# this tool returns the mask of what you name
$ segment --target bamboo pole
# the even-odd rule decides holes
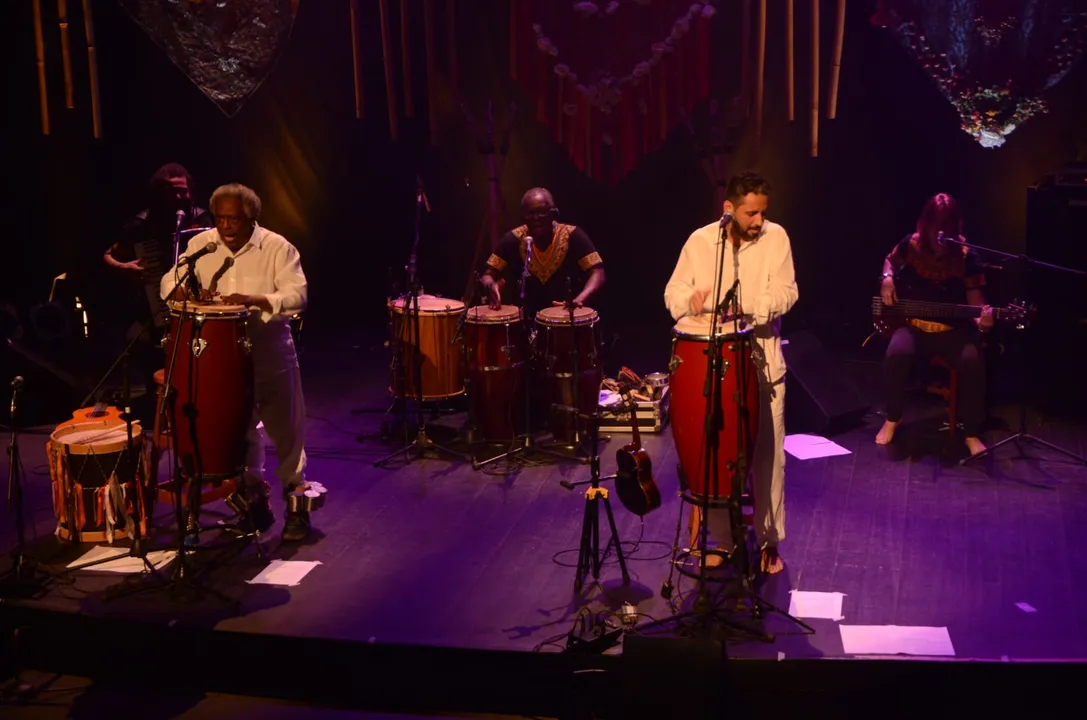
[[[93,135],[95,139],[102,139],[102,124],[97,64],[97,52],[91,8],[91,0],[83,0],[82,4],[88,57],[88,65],[89,83],[91,98],[92,120]]]
[[[520,0],[510,0],[508,5],[509,17],[508,39],[509,47],[509,65],[510,77],[515,80],[519,77],[517,68],[518,58],[517,40]]]
[[[740,94],[744,119],[749,117],[751,101],[750,95],[751,55],[750,41],[751,29],[751,15],[750,0],[743,0],[742,6],[741,27],[741,85]]]
[[[353,74],[356,118],[361,120],[364,116],[363,64],[359,23],[359,0],[350,0],[350,13],[352,48]]]
[[[411,51],[409,13],[409,0],[400,0],[400,18],[401,40],[402,69],[404,93],[405,116],[411,119],[414,115],[414,108],[412,86],[412,73],[410,57]]]
[[[388,119],[391,138],[395,143],[398,139],[398,126],[397,105],[393,66],[388,0],[379,0],[379,5],[382,45]]]
[[[756,60],[755,122],[754,150],[757,157],[760,150],[763,120],[766,36],[767,14],[767,0],[759,0]]]
[[[66,0],[57,0],[57,6],[58,22],[61,45],[61,50],[66,108],[70,109],[74,108],[74,97],[71,62],[69,26]]]
[[[437,74],[434,47],[434,0],[423,0],[424,16],[424,27],[426,54],[425,58],[427,82],[427,113],[428,117],[431,143],[435,147],[438,143],[438,107],[436,87]]]
[[[820,33],[819,0],[811,0],[811,121],[811,142],[810,151],[811,157],[818,157],[819,126],[819,82],[820,78],[819,69],[819,45]]]
[[[836,22],[833,57],[830,69],[827,115],[827,119],[835,119],[837,103],[841,60],[844,41],[846,6],[846,0],[838,0],[836,12]]]
[[[794,0],[786,0],[786,68],[787,102],[788,121],[795,121],[795,93],[794,30]]]
[[[40,0],[33,0],[33,22],[40,105],[42,134],[48,136],[50,132],[50,126],[48,110],[47,84],[45,68],[43,33],[41,15]]]
[[[456,13],[454,0],[446,0],[446,18],[448,65],[449,80],[452,94],[455,99],[459,98],[459,76],[456,37]]]

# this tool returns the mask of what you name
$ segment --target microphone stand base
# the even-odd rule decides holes
[[[406,456],[409,463],[416,459],[431,457],[439,457],[443,454],[465,462],[472,462],[472,458],[469,456],[438,444],[432,441],[427,434],[425,426],[421,426],[418,431],[416,439],[406,446],[375,462],[373,467],[385,467],[394,459],[402,455]]]

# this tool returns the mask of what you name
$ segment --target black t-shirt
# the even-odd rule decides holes
[[[900,299],[953,304],[967,304],[967,290],[984,288],[985,284],[984,268],[977,253],[971,249],[960,246],[950,246],[945,254],[938,256],[920,242],[914,233],[901,240],[888,256],[895,271],[895,284],[896,294]],[[972,320],[947,322],[954,325],[972,326]]]
[[[120,238],[112,248],[112,256],[121,263],[141,259],[146,269],[141,288],[129,285],[121,291],[123,296],[117,299],[122,306],[127,306],[124,321],[145,320],[152,311],[146,287],[153,287],[156,296],[160,278],[173,265],[175,232],[178,226],[176,213],[155,213],[146,209],[129,219],[124,226]],[[194,205],[186,209],[179,228],[183,231],[214,227],[214,219],[207,210]],[[179,252],[184,252],[191,233],[182,234]]]
[[[602,259],[587,234],[577,226],[556,223],[550,244],[544,249],[537,239],[533,244],[533,256],[525,289],[525,311],[531,316],[541,309],[550,306],[553,301],[563,301],[580,293],[587,271],[602,265]],[[523,225],[504,234],[487,262],[488,267],[499,273],[506,281],[504,302],[520,305],[520,282],[525,260],[527,227]],[[567,279],[571,284],[567,290]]]

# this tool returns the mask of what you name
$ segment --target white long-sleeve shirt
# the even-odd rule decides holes
[[[236,252],[232,252],[223,242],[215,228],[191,237],[182,259],[215,242],[217,249],[195,260],[195,273],[203,289],[225,296],[232,294],[265,295],[273,312],[254,312],[247,322],[249,338],[253,344],[254,375],[258,382],[297,366],[298,362],[289,323],[292,316],[305,310],[308,299],[308,284],[302,268],[298,250],[286,238],[257,225],[247,243]],[[160,291],[164,300],[171,295],[176,283],[175,268],[171,268],[160,281]]]
[[[702,313],[711,312],[718,306],[739,275],[737,298],[740,306],[753,322],[755,339],[764,356],[766,375],[761,379],[776,383],[786,372],[780,337],[780,317],[791,309],[799,297],[789,238],[783,226],[764,220],[762,234],[754,241],[743,241],[738,247],[726,238],[721,287],[715,284],[719,253],[722,248],[719,225],[716,221],[693,232],[686,242],[664,293],[665,303],[675,321],[691,314],[690,300],[695,290],[711,290],[703,303]]]

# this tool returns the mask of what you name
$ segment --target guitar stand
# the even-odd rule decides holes
[[[609,547],[614,546],[624,585],[630,585],[630,578],[610,502],[608,489],[600,486],[601,481],[614,480],[618,475],[601,477],[599,471],[599,456],[596,452],[596,429],[599,424],[599,415],[586,416],[590,423],[590,434],[594,451],[590,459],[591,475],[590,480],[578,482],[560,481],[560,485],[570,490],[582,485],[590,485],[585,494],[586,501],[581,534],[578,560],[574,583],[574,593],[580,593],[583,588],[586,577],[591,571],[594,581],[599,581],[600,572]],[[600,546],[599,507],[602,500],[606,514],[611,535],[602,552]]]

